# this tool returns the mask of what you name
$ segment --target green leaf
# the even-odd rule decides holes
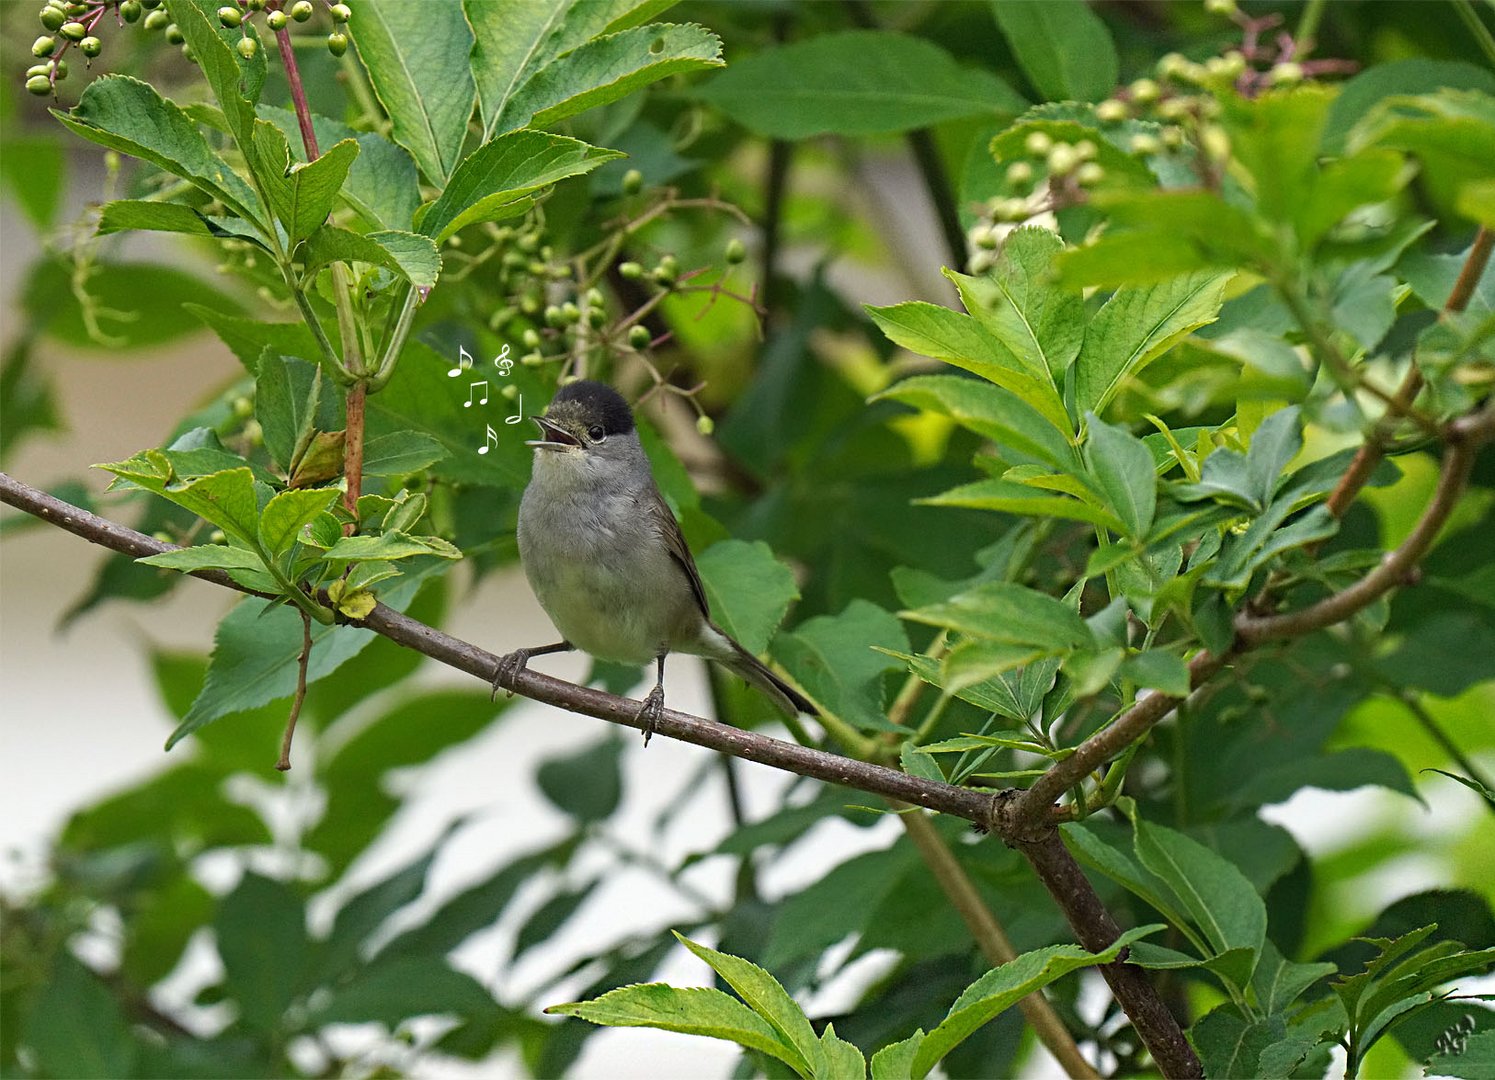
[[[920,1080],[942,1059],[983,1025],[1029,994],[1046,986],[1072,971],[1098,964],[1110,963],[1133,942],[1164,928],[1162,924],[1152,924],[1125,932],[1104,952],[1091,953],[1076,945],[1055,945],[1025,953],[988,972],[966,989],[952,1006],[945,1019],[920,1042],[911,1067],[911,1077]]]
[[[792,602],[800,597],[792,570],[775,557],[771,548],[762,541],[749,542],[730,539],[717,542],[703,552],[697,564],[709,600],[713,619],[731,636],[756,656],[764,652]]]
[[[349,137],[328,148],[314,162],[293,164],[286,137],[280,128],[266,120],[256,120],[253,129],[258,156],[266,167],[265,188],[271,205],[286,231],[293,246],[325,223],[337,200],[351,168],[360,151],[359,142]]]
[[[1001,511],[1020,515],[1073,520],[1102,526],[1119,533],[1124,531],[1121,522],[1108,510],[1065,495],[1052,494],[1027,485],[1001,479],[974,482],[918,501],[926,505],[963,507]]]
[[[514,131],[498,136],[464,158],[437,200],[426,211],[420,221],[420,232],[442,244],[455,232],[476,222],[501,220],[524,212],[532,203],[531,195],[564,178],[587,173],[608,161],[624,156],[616,151],[600,149],[571,138],[534,131]]]
[[[263,188],[272,177],[272,169],[284,167],[262,160],[254,139],[254,104],[262,88],[266,69],[263,49],[257,50],[254,58],[247,60],[230,44],[229,32],[215,16],[210,0],[168,0],[168,12],[181,31],[196,63],[217,99],[224,122],[243,154],[252,174]],[[251,22],[239,33],[256,36]]]
[[[1257,1069],[1262,1052],[1285,1039],[1286,1023],[1279,1015],[1253,1021],[1244,1018],[1234,1004],[1226,1004],[1218,1007],[1197,1021],[1190,1030],[1189,1037],[1205,1067],[1206,1075],[1213,1077],[1253,1077],[1264,1075]]]
[[[444,187],[458,164],[477,95],[468,59],[474,37],[457,3],[431,4],[423,0],[369,0],[359,5],[357,18],[348,25],[376,95],[391,119],[393,140],[410,151],[421,171],[438,187]]]
[[[1046,371],[1038,377],[974,318],[928,302],[912,301],[883,308],[868,306],[866,310],[886,336],[895,343],[917,354],[945,361],[979,376],[1016,394],[1036,410],[1056,428],[1067,435],[1072,431],[1072,425],[1051,379]]]
[[[322,555],[323,560],[331,562],[344,561],[395,560],[425,555],[433,555],[446,559],[462,559],[461,551],[442,538],[426,535],[414,535],[394,530],[377,535],[362,535],[343,537]]]
[[[1309,252],[1337,225],[1356,209],[1392,199],[1407,184],[1414,172],[1401,154],[1385,149],[1368,149],[1351,156],[1328,162],[1321,168],[1310,195],[1297,209],[1296,217],[1300,248]]]
[[[265,246],[256,227],[240,218],[205,215],[195,208],[179,203],[138,200],[117,200],[104,204],[96,230],[100,236],[131,230],[157,231],[223,238],[247,239],[261,247]]]
[[[255,387],[255,416],[263,432],[265,447],[282,470],[288,471],[311,438],[319,407],[323,383],[316,365],[277,353],[267,345],[258,360]]]
[[[1181,908],[1200,930],[1215,953],[1220,954],[1236,947],[1251,950],[1251,967],[1265,940],[1267,916],[1262,897],[1236,866],[1203,845],[1174,830],[1134,817],[1136,855],[1141,864],[1170,888]]]
[[[90,141],[146,161],[191,182],[248,221],[258,222],[257,198],[250,186],[215,153],[190,119],[175,104],[162,98],[150,85],[124,75],[105,75],[88,84],[74,109],[66,113],[53,109],[53,115],[68,129]]]
[[[1032,589],[1008,582],[985,582],[944,602],[901,613],[904,618],[1002,642],[1039,646],[1056,651],[1067,651],[1072,648],[1093,648],[1096,644],[1092,631],[1070,604]]]
[[[867,1074],[867,1061],[858,1048],[836,1036],[833,1023],[828,1022],[820,1040],[823,1064],[817,1074],[817,1080],[866,1080]]]
[[[1311,199],[1319,178],[1320,141],[1333,91],[1329,86],[1307,84],[1288,89],[1271,90],[1252,100],[1231,99],[1222,117],[1231,136],[1232,153],[1246,174],[1260,213],[1272,221],[1292,223],[1298,210]]]
[[[0,155],[6,160],[6,168],[0,171],[0,181],[11,194],[29,222],[41,233],[49,231],[55,223],[62,196],[68,188],[65,170],[66,163],[62,147],[50,134],[33,134],[8,129],[0,138]]]
[[[66,947],[58,948],[46,983],[35,993],[21,1038],[38,1068],[53,1077],[121,1077],[134,1075],[138,1047],[115,998],[99,977],[72,955]],[[7,1023],[14,1014],[7,1007]]]
[[[909,1080],[913,1062],[924,1037],[924,1033],[921,1028],[908,1038],[885,1046],[874,1055],[870,1064],[870,1080]]]
[[[364,968],[350,983],[335,989],[310,1013],[307,1023],[314,1028],[336,1023],[380,1023],[392,1031],[414,1017],[443,1014],[472,1018],[495,1012],[499,1008],[485,988],[470,975],[453,968],[437,957],[406,957]]]
[[[222,529],[226,534],[252,547],[258,540],[258,515],[253,475],[249,467],[229,469],[184,482],[174,479],[170,460],[163,452],[151,450],[123,462],[106,463],[98,466],[150,490]]]
[[[1027,104],[996,76],[979,69],[961,67],[949,54],[928,40],[892,31],[854,30],[815,35],[806,40],[765,50],[733,64],[697,94],[757,135],[783,139],[801,139],[824,133],[851,136],[892,134],[965,117],[1010,118],[1025,108]]]
[[[263,571],[265,566],[256,555],[241,548],[216,544],[205,544],[180,549],[137,559],[138,563],[176,570],[186,573],[208,569],[235,569]]]
[[[1446,190],[1451,196],[1462,183],[1490,178],[1489,162],[1495,154],[1495,96],[1477,91],[1441,89],[1435,93],[1386,99],[1372,109],[1351,133],[1347,145],[1353,152],[1369,146],[1389,147],[1413,153],[1421,160],[1425,177],[1434,190]]]
[[[238,1001],[240,1021],[256,1031],[279,1032],[283,1014],[296,995],[309,945],[302,902],[286,884],[247,871],[234,890],[221,902],[215,925],[218,950],[223,963],[228,992]]]
[[[424,890],[430,868],[441,848],[441,843],[450,835],[450,830],[427,852],[380,880],[354,894],[339,908],[330,932],[316,953],[314,978],[319,982],[335,982],[362,963],[362,953],[368,952],[368,942],[395,912],[417,899]]]
[[[700,945],[675,931],[675,937],[691,952],[709,966],[760,1016],[769,1023],[785,1046],[792,1048],[799,1060],[790,1060],[790,1064],[805,1076],[813,1069],[818,1075],[821,1055],[819,1041],[803,1011],[777,980],[765,970],[746,960]]]
[[[1486,67],[1462,61],[1418,57],[1376,64],[1358,73],[1343,83],[1330,106],[1321,149],[1325,154],[1337,156],[1343,152],[1346,139],[1358,121],[1379,102],[1389,97],[1429,93],[1444,89],[1481,90],[1495,95],[1495,75]]]
[[[1060,379],[1079,352],[1085,332],[1084,303],[1079,293],[1060,289],[1052,282],[1055,259],[1065,248],[1059,235],[1039,227],[1022,227],[1009,234],[990,273],[984,277],[969,277],[946,270],[946,276],[955,282],[969,311],[1038,378]]]
[[[1405,766],[1392,754],[1367,747],[1352,747],[1342,750],[1296,757],[1256,771],[1244,784],[1230,794],[1232,806],[1244,808],[1285,802],[1301,789],[1310,787],[1328,791],[1350,791],[1369,785],[1376,785],[1415,798],[1419,798]]]
[[[395,431],[371,439],[365,444],[363,472],[364,476],[401,476],[421,471],[449,456],[447,449],[429,435],[415,431]]]
[[[1085,453],[1088,470],[1115,516],[1123,525],[1123,533],[1134,540],[1142,540],[1151,529],[1156,506],[1157,474],[1152,455],[1143,442],[1122,427],[1105,424],[1093,412],[1086,415],[1088,436]]]
[[[289,551],[299,538],[302,528],[327,511],[341,494],[334,488],[291,490],[278,493],[269,502],[261,514],[259,526],[259,540],[271,557],[277,557]]]
[[[260,319],[243,317],[228,310],[196,303],[185,303],[181,307],[199,323],[208,326],[238,358],[248,372],[259,375],[262,358],[267,348],[276,356],[314,358],[320,354],[317,342],[304,322],[285,323],[269,322]],[[305,366],[309,372],[315,366],[309,363]]]
[[[901,380],[875,396],[872,400],[891,399],[947,416],[976,433],[993,440],[1004,453],[1016,452],[1026,459],[1037,460],[1062,472],[1073,469],[1076,457],[1068,436],[1013,392],[974,379],[953,375],[920,375]]]
[[[874,645],[905,652],[910,648],[904,629],[894,616],[867,600],[853,600],[840,614],[815,617],[799,625],[794,631],[781,633],[773,641],[772,654],[814,700],[842,719],[864,730],[901,731],[886,719],[882,675],[898,665],[891,657],[874,651]]]
[[[622,796],[622,777],[620,769],[624,744],[620,738],[610,735],[598,742],[575,752],[542,761],[536,774],[538,786],[552,804],[581,823],[591,823],[606,819],[616,810]]]
[[[1076,365],[1075,411],[1079,416],[1088,411],[1100,414],[1127,381],[1137,376],[1144,367],[1194,330],[1214,320],[1219,311],[1228,274],[1198,272],[1149,286],[1125,286],[1117,291],[1091,320]]]
[[[1187,696],[1190,691],[1190,677],[1188,667],[1183,659],[1171,653],[1159,650],[1149,650],[1130,657],[1123,663],[1123,673],[1140,687],[1152,688],[1166,694],[1179,697]]]
[[[1434,768],[1429,768],[1421,771],[1437,773],[1455,781],[1477,793],[1491,806],[1495,808],[1495,791],[1478,780],[1445,770]]]
[[[526,126],[543,127],[586,110],[612,102],[664,77],[723,65],[720,39],[706,28],[695,25],[649,24],[594,39],[538,69],[506,102],[495,126],[504,131]]]
[[[441,271],[442,262],[435,243],[428,237],[402,231],[382,231],[362,235],[329,225],[323,225],[312,233],[300,248],[298,256],[303,262],[308,276],[332,261],[367,263],[385,267],[418,287],[429,288],[434,285]]]
[[[1058,101],[1102,101],[1116,89],[1118,78],[1118,57],[1106,25],[1080,0],[992,0],[993,15],[1028,80],[1043,98]]]
[[[630,1026],[651,1028],[726,1040],[785,1062],[803,1076],[810,1076],[801,1054],[781,1040],[777,1032],[759,1015],[725,992],[711,988],[677,988],[663,984],[653,983],[628,986],[611,991],[591,1001],[551,1005],[544,1010],[547,1014],[576,1017],[600,1025],[615,1027]]]
[[[900,754],[900,764],[905,774],[922,779],[946,783],[946,777],[932,755],[911,742],[903,744]]]

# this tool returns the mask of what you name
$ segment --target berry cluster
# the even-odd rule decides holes
[[[169,44],[180,45],[185,56],[192,60],[192,51],[160,0],[48,0],[38,16],[45,31],[32,45],[32,54],[39,62],[26,70],[26,90],[39,96],[56,94],[56,83],[67,76],[68,66],[62,55],[74,45],[90,61],[102,52],[102,41],[94,34],[99,23],[111,9],[119,26],[141,22],[145,30],[162,31]],[[219,8],[217,14],[222,26],[243,31],[235,47],[246,60],[255,57],[260,42],[248,33],[246,23],[257,14],[264,14],[267,29],[279,33],[292,21],[304,23],[316,13],[313,0],[241,0]],[[327,3],[327,9],[335,29],[327,36],[327,47],[334,56],[342,56],[348,48],[348,37],[343,28],[353,12],[346,3]]]

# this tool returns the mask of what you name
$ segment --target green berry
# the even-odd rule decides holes
[[[1157,83],[1150,79],[1139,79],[1131,84],[1129,89],[1132,98],[1135,102],[1145,105],[1156,101],[1160,94],[1160,89]]]
[[[213,530],[209,535],[208,542],[214,544],[226,544],[226,534],[221,530]]]
[[[647,328],[641,325],[635,325],[630,328],[628,339],[630,346],[636,350],[642,350],[650,345],[651,333]]]
[[[348,38],[346,34],[341,32],[333,32],[327,36],[327,46],[330,53],[336,57],[341,57],[346,53],[348,45]]]
[[[1029,134],[1025,140],[1025,148],[1028,153],[1035,156],[1045,156],[1053,146],[1053,140],[1048,134],[1040,131],[1036,131]]]
[[[165,36],[167,41],[172,44],[182,44],[185,40],[184,35],[176,23],[171,23],[166,27]]]
[[[1302,81],[1304,74],[1302,66],[1294,62],[1285,62],[1274,65],[1269,72],[1269,79],[1275,85],[1291,85]]]
[[[1092,186],[1104,179],[1105,171],[1100,164],[1093,162],[1088,162],[1081,165],[1075,172],[1075,180],[1079,185],[1085,187]]]
[[[1150,134],[1140,133],[1132,137],[1129,144],[1132,153],[1142,155],[1150,155],[1158,153],[1160,146],[1158,138]]]
[[[55,74],[56,80],[62,80],[66,78],[69,72],[68,65],[65,60],[55,60],[48,63],[54,66]]]
[[[1052,175],[1062,176],[1071,173],[1080,162],[1080,156],[1075,147],[1065,143],[1056,143],[1050,151],[1046,159],[1047,168]]]
[[[561,307],[561,311],[563,320],[566,325],[575,325],[580,321],[581,315],[579,307],[573,302],[567,301]]]
[[[1204,127],[1200,134],[1200,146],[1208,158],[1218,161],[1222,161],[1229,157],[1230,149],[1230,140],[1228,134],[1220,126],[1211,124]]]
[[[726,262],[731,265],[736,265],[742,263],[746,257],[746,247],[739,238],[732,238],[726,246],[724,254]]]
[[[1096,117],[1104,123],[1115,123],[1127,119],[1127,106],[1122,102],[1115,99],[1109,99],[1096,106]]]
[[[248,0],[248,7],[253,12],[258,12],[263,11],[266,5],[266,0]]]
[[[289,9],[289,14],[292,19],[298,22],[304,22],[311,18],[315,10],[311,0],[296,0]]]
[[[267,25],[270,30],[277,32],[282,30],[286,27],[288,20],[286,13],[280,10],[270,11],[266,18]]]
[[[971,246],[976,249],[993,250],[998,246],[998,236],[990,225],[982,223],[972,228],[969,232],[967,238]]]
[[[59,31],[63,37],[75,42],[80,41],[87,36],[87,29],[81,22],[73,21],[63,23]]]
[[[80,51],[86,56],[90,58],[98,57],[102,50],[102,45],[101,40],[97,37],[89,36],[84,38],[78,43]]]
[[[221,24],[227,28],[238,28],[242,21],[242,14],[236,6],[223,6],[218,9],[217,14]]]
[[[146,16],[143,25],[145,29],[152,31],[160,30],[166,27],[170,21],[169,15],[165,11],[157,10],[151,10]]]
[[[193,64],[197,64],[195,53],[190,44],[183,44],[181,48],[181,52],[184,58]],[[253,266],[253,256],[251,255],[246,258],[246,265]]]
[[[1025,189],[1032,183],[1034,172],[1031,164],[1025,161],[1012,163],[1007,169],[1005,175],[1007,184],[1016,189]]]
[[[678,262],[675,256],[667,254],[661,258],[658,265],[658,269],[664,271],[672,277],[678,273]]]
[[[643,184],[643,175],[638,169],[630,169],[625,174],[622,181],[622,190],[625,195],[634,195],[641,191]]]
[[[558,329],[565,325],[565,318],[561,307],[556,305],[548,305],[544,311],[543,318],[546,325],[554,329]]]
[[[169,533],[163,530],[158,530],[152,534],[152,538],[162,543],[175,543],[173,536]]]
[[[132,24],[140,20],[143,10],[140,0],[124,0],[119,9],[121,17],[128,23]]]
[[[45,29],[50,32],[57,32],[66,21],[66,14],[60,9],[48,6],[40,11],[40,20]]]
[[[29,76],[26,82],[26,89],[31,93],[38,96],[44,96],[52,92],[52,84],[50,78],[46,75]]]
[[[56,48],[56,41],[51,37],[43,35],[37,38],[32,45],[31,50],[33,56],[39,58],[45,58],[50,56]]]
[[[241,37],[236,44],[236,48],[240,55],[246,60],[251,60],[256,56],[259,46],[258,42],[255,38],[245,37]]]
[[[1208,13],[1217,15],[1230,16],[1234,15],[1238,9],[1236,0],[1205,0],[1205,9]]]
[[[539,333],[535,329],[531,328],[525,330],[522,336],[522,342],[527,350],[534,350],[540,348],[541,340]]]
[[[710,416],[703,414],[697,417],[696,427],[700,435],[708,437],[714,432],[714,421]]]
[[[351,19],[351,10],[346,4],[338,3],[331,6],[329,13],[334,22],[340,24],[345,24]]]
[[[601,308],[589,308],[586,312],[586,321],[592,327],[598,329],[602,328],[607,322],[607,318],[606,311]]]
[[[55,63],[50,61],[47,63],[34,65],[27,69],[26,74],[27,79],[40,75],[49,77]]]
[[[622,263],[618,267],[618,271],[621,277],[627,280],[635,281],[641,279],[643,275],[643,267],[638,262],[632,261]]]

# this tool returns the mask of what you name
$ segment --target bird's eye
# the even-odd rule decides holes
[[[588,433],[590,439],[594,442],[599,443],[603,441],[606,433],[604,428],[600,425],[594,425],[589,428]]]

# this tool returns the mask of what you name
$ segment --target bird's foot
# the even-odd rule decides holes
[[[648,745],[657,723],[662,716],[664,708],[664,692],[662,686],[656,685],[645,698],[637,715],[642,724],[644,746]]]
[[[514,697],[513,682],[525,669],[532,654],[531,649],[521,648],[501,657],[495,666],[492,687],[491,699],[495,699],[499,690],[504,690],[509,698]]]

